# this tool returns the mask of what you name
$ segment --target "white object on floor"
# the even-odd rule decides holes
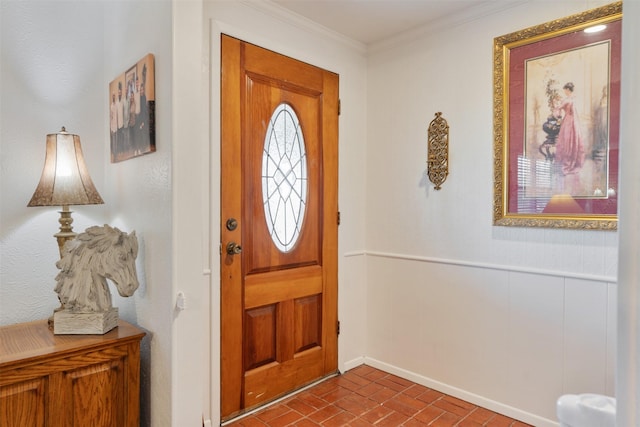
[[[557,402],[557,415],[560,422],[560,427],[615,427],[616,409],[616,402],[615,398],[602,395],[585,393],[577,395],[573,394],[562,395]]]

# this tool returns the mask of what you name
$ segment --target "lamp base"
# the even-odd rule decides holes
[[[73,219],[71,215],[73,213],[69,209],[69,205],[63,205],[62,209],[63,210],[59,211],[60,215],[59,221],[60,225],[60,231],[54,235],[58,242],[60,258],[64,257],[63,256],[63,250],[65,243],[69,240],[74,239],[77,235],[73,230],[72,225]]]
[[[53,317],[53,326],[54,334],[94,334],[101,335],[115,328],[118,324],[118,308],[112,307],[111,309],[101,312],[81,313],[73,312],[69,310],[65,310],[55,311]]]

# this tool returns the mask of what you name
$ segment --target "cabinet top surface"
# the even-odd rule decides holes
[[[117,327],[103,335],[54,335],[53,330],[49,328],[47,319],[0,327],[0,368],[18,361],[23,361],[59,354],[66,354],[89,349],[107,346],[126,341],[139,341],[146,334],[142,330],[124,321],[120,320]]]

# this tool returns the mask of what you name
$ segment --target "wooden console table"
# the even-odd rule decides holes
[[[103,335],[56,335],[49,329],[47,320],[31,322],[0,327],[0,427],[88,427],[139,427],[140,359],[140,341],[146,333],[121,319],[118,327]]]

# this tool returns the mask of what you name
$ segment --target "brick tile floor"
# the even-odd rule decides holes
[[[228,423],[225,427],[282,427],[286,426],[305,427],[319,426],[338,427],[364,427],[368,426],[385,427],[417,427],[422,426],[445,427],[477,427],[481,426],[496,427],[525,427],[529,425],[414,383],[366,365],[361,365],[339,376],[334,377],[252,414]]]

